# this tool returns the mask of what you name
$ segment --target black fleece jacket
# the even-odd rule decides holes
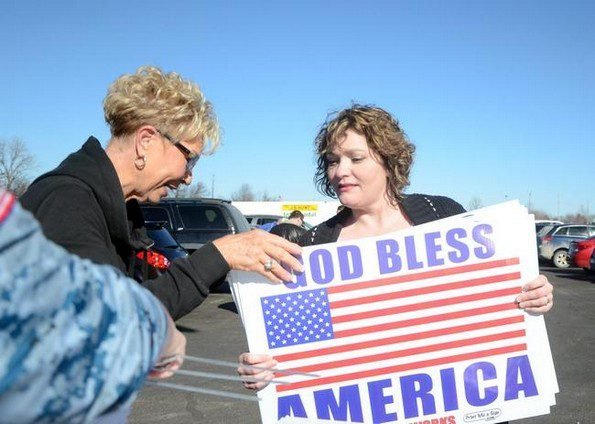
[[[465,209],[457,202],[447,197],[441,196],[433,196],[421,194],[412,194],[405,196],[400,205],[404,213],[411,221],[414,225],[418,225],[465,212]],[[300,238],[299,243],[302,246],[316,245],[326,243],[336,242],[338,238],[346,220],[351,215],[351,209],[345,208],[332,218],[311,229]]]
[[[80,150],[70,155],[55,169],[37,178],[20,199],[22,205],[34,214],[39,221],[46,236],[70,252],[99,264],[110,264],[125,273],[132,267],[135,258],[135,251],[149,247],[153,242],[147,237],[140,208],[135,199],[126,203],[116,171],[97,139],[90,137]],[[145,281],[141,284],[160,299],[174,319],[178,319],[198,306],[208,295],[210,286],[225,276],[229,270],[229,266],[215,246],[210,242],[187,258],[174,261],[166,272],[154,280]]]

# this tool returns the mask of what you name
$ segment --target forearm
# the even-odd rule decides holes
[[[211,286],[222,279],[230,270],[229,266],[218,250],[211,242],[196,251],[186,259],[176,260],[165,273],[156,279],[143,282],[142,285],[154,294],[164,305],[174,320],[181,318],[202,303],[209,293]]]

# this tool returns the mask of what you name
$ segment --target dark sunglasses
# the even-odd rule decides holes
[[[193,152],[183,145],[182,145],[180,141],[172,137],[168,134],[157,129],[158,133],[170,142],[183,154],[186,160],[186,171],[190,173],[200,158],[200,154]]]

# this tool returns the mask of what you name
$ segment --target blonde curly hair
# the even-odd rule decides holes
[[[409,184],[409,175],[413,160],[415,148],[399,125],[398,121],[383,109],[373,106],[353,104],[351,108],[329,114],[326,121],[322,126],[315,140],[315,149],[317,156],[317,168],[314,180],[319,191],[331,197],[336,198],[336,194],[333,189],[327,173],[328,165],[327,155],[344,137],[347,130],[351,130],[365,137],[370,149],[387,171],[387,195],[391,204],[396,205],[403,199],[403,191]]]
[[[133,74],[122,75],[111,84],[103,104],[105,120],[110,127],[112,136],[117,137],[131,134],[143,125],[151,125],[179,140],[201,138],[203,142],[203,154],[213,153],[219,143],[219,126],[211,103],[206,100],[198,85],[183,78],[175,72],[165,73],[157,67],[145,66],[140,68]]]

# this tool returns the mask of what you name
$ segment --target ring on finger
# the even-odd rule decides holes
[[[266,272],[270,272],[273,268],[274,264],[274,262],[271,258],[264,263],[264,268]]]

